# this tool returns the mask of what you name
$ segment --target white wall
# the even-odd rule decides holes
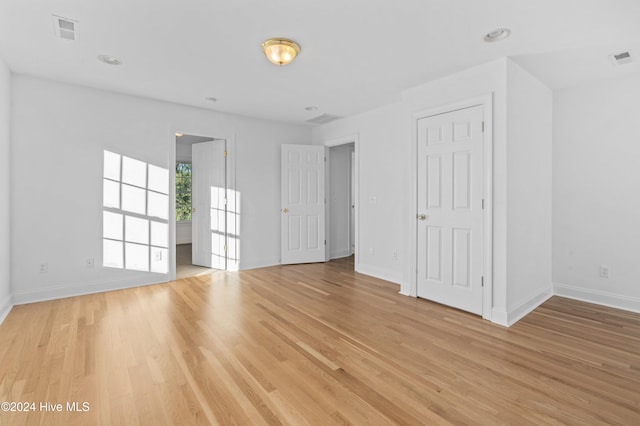
[[[415,211],[411,182],[415,159],[411,157],[415,114],[467,100],[491,95],[493,103],[493,206],[493,266],[492,271],[493,287],[490,318],[504,326],[512,323],[547,297],[551,288],[550,263],[551,113],[551,91],[509,60],[505,58],[481,65],[405,91],[401,102],[313,129],[313,143],[320,144],[352,134],[358,134],[359,139],[360,225],[359,260],[358,271],[400,283],[402,294],[411,294],[411,274],[409,256],[411,252],[411,221],[415,221]],[[394,261],[391,256],[394,250],[398,250],[398,260]],[[521,221],[533,228],[523,230],[520,226]],[[531,232],[538,232],[533,240],[527,240]],[[372,203],[371,197],[376,197],[376,204]]]
[[[494,219],[494,306],[506,311],[506,111],[506,60],[500,60],[464,71],[405,91],[401,102],[356,116],[340,120],[314,129],[313,134],[314,143],[320,143],[354,133],[359,134],[360,230],[360,240],[357,244],[360,251],[359,271],[400,283],[402,294],[410,294],[409,284],[411,277],[409,257],[411,250],[410,225],[415,219],[415,213],[412,209],[412,169],[415,165],[415,159],[411,158],[413,118],[415,113],[455,102],[493,93],[494,105],[493,117],[494,149]],[[398,260],[394,261],[391,256],[393,250],[398,250]],[[376,196],[376,204],[371,203],[370,196]],[[369,247],[374,249],[374,255],[369,255]]]
[[[176,245],[185,244],[192,244],[192,227],[191,222],[176,222]]]
[[[177,143],[176,144],[176,161],[189,162],[193,161],[192,160],[192,148],[191,144]]]
[[[240,267],[245,268],[279,263],[280,144],[285,143],[309,143],[311,131],[306,127],[252,119],[38,79],[25,76],[14,76],[12,83],[14,107],[12,121],[13,134],[11,158],[15,173],[12,185],[12,280],[15,301],[19,303],[168,280],[166,275],[101,268],[102,234],[102,172],[103,150],[107,149],[172,170],[170,150],[175,149],[174,131],[233,139],[236,165],[236,188],[240,195],[241,224]],[[96,258],[95,269],[85,268],[85,258]],[[47,262],[48,273],[39,273],[39,264]]]
[[[359,263],[356,270],[401,284],[401,293],[410,294],[410,263],[408,257],[411,250],[409,234],[411,221],[415,221],[415,213],[412,209],[411,170],[416,160],[411,158],[413,114],[443,105],[493,93],[494,105],[494,178],[494,273],[494,305],[506,313],[506,90],[506,59],[494,61],[405,91],[401,102],[333,122],[313,129],[313,144],[320,144],[352,134],[358,134],[359,190],[359,235],[360,241],[356,242],[359,252]],[[393,251],[398,251],[398,261],[392,258]],[[376,203],[372,202],[371,197],[376,197]]]
[[[552,118],[553,96],[552,91],[513,61],[507,60],[507,67],[507,213],[507,308],[507,321],[512,324],[552,295],[551,261],[552,241],[551,229],[552,155]]]
[[[333,259],[351,255],[350,228],[351,200],[351,154],[354,150],[353,144],[346,144],[333,147],[329,149],[330,213],[330,218],[329,222],[330,226],[328,238],[330,249],[330,258]]]
[[[322,144],[333,139],[358,134],[359,189],[358,195],[359,239],[356,244],[358,262],[355,266],[356,271],[378,277],[396,283],[403,282],[403,271],[406,267],[405,249],[408,221],[405,208],[408,201],[408,195],[405,191],[408,180],[407,176],[406,157],[407,138],[404,134],[401,105],[395,104],[337,121],[313,129],[313,139],[315,144]],[[398,261],[391,258],[394,250],[399,253]]]
[[[449,104],[492,94],[493,104],[493,121],[492,125],[493,143],[493,233],[492,308],[490,315],[493,321],[503,324],[507,323],[507,251],[507,151],[506,84],[506,58],[475,67],[406,91],[404,97],[406,121],[410,123],[412,114]]]
[[[11,74],[4,61],[0,57],[0,324],[8,313],[12,305],[10,263],[10,208],[11,204],[10,195],[11,172],[10,149],[11,127],[10,111],[11,105]]]
[[[639,186],[640,180],[640,128],[638,124],[640,105],[640,75],[636,75],[557,91],[554,99],[553,192],[553,280],[556,294],[640,312],[640,227],[638,223],[640,208]],[[610,268],[609,279],[599,277],[600,264]]]

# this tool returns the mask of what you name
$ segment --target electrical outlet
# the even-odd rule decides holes
[[[41,263],[39,266],[39,272],[42,273],[47,273],[48,269],[48,264],[46,263]]]
[[[87,258],[85,261],[85,265],[87,269],[93,269],[95,265],[94,260],[94,258]]]
[[[371,195],[369,199],[370,204],[376,204],[377,202],[377,197],[375,195]]]
[[[374,255],[375,253],[375,252],[374,248],[369,248],[369,253],[370,255]]]
[[[398,260],[398,253],[395,249],[392,253],[392,259],[394,260]]]
[[[602,278],[609,278],[610,276],[610,269],[608,266],[604,266],[602,264],[599,269],[599,276]]]
[[[158,250],[154,252],[154,261],[161,261],[162,259],[162,251]]]

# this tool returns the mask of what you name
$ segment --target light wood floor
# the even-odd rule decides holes
[[[59,412],[0,413],[1,424],[135,424],[150,425],[173,424],[287,424],[296,425],[363,424],[518,424],[640,424],[640,315],[555,297],[508,330],[477,317],[422,300],[400,296],[396,285],[354,273],[351,259],[331,263],[268,268],[237,273],[224,272],[164,284],[14,307],[0,329],[0,401],[53,402],[89,402],[89,412]]]
[[[176,246],[176,278],[179,279],[214,273],[219,270],[193,265],[192,262],[192,244],[181,244]]]

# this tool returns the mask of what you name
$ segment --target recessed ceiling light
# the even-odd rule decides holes
[[[205,97],[205,100],[210,102],[214,102],[214,103],[218,101],[218,99],[214,97]]]
[[[177,137],[180,137],[185,136],[181,133],[175,133],[176,138]]]
[[[304,108],[307,111],[317,111],[318,109],[318,107],[316,106],[308,106]]]
[[[484,41],[487,42],[493,42],[500,41],[505,39],[509,36],[511,32],[510,29],[506,28],[500,28],[487,33],[484,37]]]
[[[113,56],[109,55],[99,55],[98,54],[97,59],[107,64],[112,65],[121,65],[123,62],[119,59]]]

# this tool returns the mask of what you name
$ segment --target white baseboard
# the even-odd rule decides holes
[[[399,294],[405,296],[411,297],[415,297],[417,296],[413,296],[407,288],[404,287],[407,287],[401,284],[400,285],[401,287],[399,291]]]
[[[248,262],[240,260],[239,265],[239,270],[247,270],[260,268],[278,265],[280,265],[280,258],[266,258],[264,259],[259,259],[253,260]]]
[[[351,256],[351,253],[349,249],[343,249],[341,250],[337,250],[330,253],[330,258],[331,260],[341,258],[347,257]]]
[[[367,275],[387,281],[396,284],[401,285],[402,281],[401,274],[381,268],[375,266],[367,265],[361,263],[358,265],[356,265],[356,272]]]
[[[491,312],[491,320],[492,322],[509,328],[554,295],[552,287],[547,289],[544,289],[533,295],[524,299],[509,309],[499,308],[493,308]]]
[[[503,308],[493,308],[491,311],[491,322],[505,327],[509,327],[508,314],[508,312]]]
[[[595,290],[558,283],[554,283],[554,293],[559,296],[610,307],[633,312],[640,313],[640,298],[631,297],[618,294]]]
[[[507,322],[509,327],[511,326],[534,310],[554,295],[553,288],[544,289],[530,297],[527,298],[518,303],[512,308],[508,312]]]
[[[11,310],[13,306],[12,300],[12,296],[11,294],[7,294],[1,299],[0,300],[0,325],[3,322]]]
[[[39,302],[77,296],[131,288],[154,284],[164,283],[168,281],[168,276],[158,274],[151,277],[145,276],[136,276],[82,283],[77,283],[39,288],[31,290],[14,292],[13,297],[13,303],[16,305]]]

